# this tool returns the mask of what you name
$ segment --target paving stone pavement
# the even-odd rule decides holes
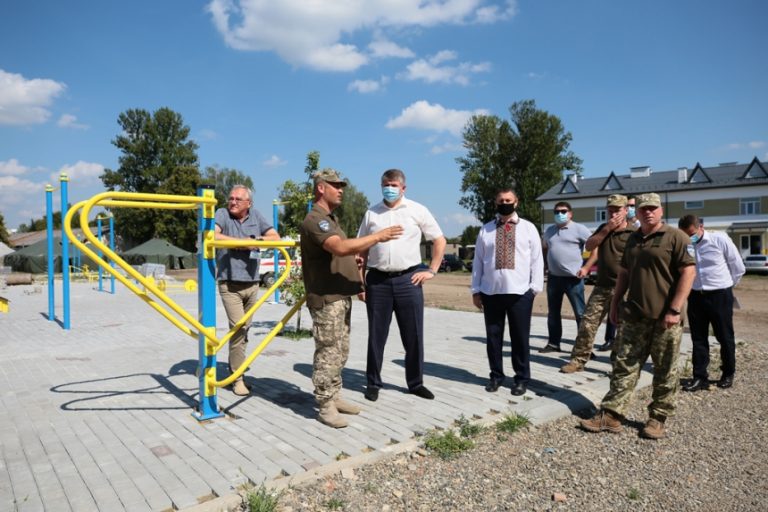
[[[526,413],[536,424],[588,408],[607,392],[608,353],[600,353],[584,372],[567,375],[557,372],[569,354],[537,354],[537,349],[546,343],[546,318],[532,319],[532,382],[525,397],[513,397],[509,392],[510,380],[496,394],[483,391],[488,375],[482,314],[429,308],[425,312],[426,348],[425,383],[437,396],[432,402],[408,394],[404,380],[404,352],[395,327],[387,345],[382,376],[386,384],[376,404],[364,400],[367,326],[364,307],[358,302],[353,305],[351,352],[344,374],[344,397],[362,407],[360,416],[349,416],[350,427],[336,431],[317,422],[311,383],[313,340],[292,341],[278,336],[251,366],[245,380],[253,389],[250,397],[239,397],[225,389],[219,391],[219,404],[227,417],[200,423],[191,414],[197,402],[197,341],[181,332],[121,285],[115,295],[97,291],[93,284],[73,283],[71,290],[71,331],[47,319],[47,289],[46,285],[12,286],[0,291],[10,302],[10,313],[0,315],[0,383],[0,511],[161,511],[190,508],[213,497],[231,496],[243,482],[292,481],[335,463],[341,454],[354,457],[373,452],[384,452],[433,427],[449,427],[460,416],[486,419],[512,412]],[[286,306],[267,303],[256,313],[249,337],[251,350],[286,312]],[[169,292],[181,306],[196,315],[196,293]],[[565,350],[575,336],[575,321],[564,320]],[[226,318],[219,301],[217,312],[220,334],[226,331]],[[61,319],[61,283],[57,283],[57,318]],[[219,354],[220,376],[225,374],[226,349]],[[685,335],[682,359],[690,352],[690,338]],[[512,374],[508,347],[505,351],[505,369]],[[308,327],[312,321],[304,309],[301,326]],[[645,371],[641,383],[650,384],[650,375]]]

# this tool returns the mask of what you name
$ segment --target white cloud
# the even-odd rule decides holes
[[[94,182],[104,171],[104,166],[97,163],[79,161],[72,165],[65,165],[60,168],[58,172],[50,174],[50,180],[55,183],[59,181],[61,173],[66,173],[69,179],[84,182]]]
[[[213,140],[217,138],[218,136],[217,132],[213,130],[207,129],[202,129],[199,133],[199,137],[204,140]]]
[[[343,40],[365,30],[377,34],[388,28],[401,29],[405,27],[431,27],[443,24],[492,23],[508,19],[515,14],[515,1],[481,0],[339,0],[332,2],[297,0],[283,0],[276,2],[265,0],[211,0],[207,7],[214,25],[229,46],[237,50],[274,52],[288,63],[325,71],[352,71],[367,63],[370,59],[362,50]],[[373,56],[405,56],[407,49],[395,44],[382,44],[379,37],[369,48]]]
[[[57,123],[59,127],[67,128],[80,129],[88,129],[90,126],[77,122],[77,117],[73,115],[69,114],[63,114],[59,119]]]
[[[368,45],[368,47],[373,57],[378,58],[387,58],[391,57],[398,58],[413,58],[415,55],[410,49],[400,46],[393,42],[385,39],[378,39]]]
[[[379,80],[355,80],[348,85],[347,89],[351,91],[356,91],[362,94],[371,93],[381,90],[389,81],[389,77],[384,76]]]
[[[276,155],[272,155],[270,158],[262,162],[262,165],[266,167],[271,167],[271,168],[284,166],[288,163]]]
[[[764,141],[751,141],[747,143],[731,143],[726,145],[724,149],[728,150],[756,149],[764,148],[768,143],[768,142]]]
[[[748,143],[748,147],[751,149],[758,149],[766,146],[766,142],[764,141],[752,141]]]
[[[543,74],[535,72],[531,71],[533,72],[529,72],[526,76],[530,79],[535,80],[539,80],[543,78],[544,76]]]
[[[421,59],[414,61],[406,67],[406,71],[402,73],[398,74],[398,78],[411,81],[420,80],[429,83],[441,82],[444,83],[455,83],[461,85],[468,85],[470,82],[471,75],[483,72],[489,72],[492,65],[488,62],[479,63],[463,62],[456,65],[440,65],[444,63],[455,60],[457,56],[456,52],[448,50],[444,50],[426,59]]]
[[[433,146],[430,150],[431,153],[434,154],[453,153],[462,151],[464,148],[462,144],[450,143],[444,143],[444,144]]]
[[[439,104],[431,104],[424,100],[420,100],[403,109],[400,115],[386,123],[386,127],[391,129],[406,128],[411,128],[441,132],[448,132],[458,137],[469,119],[474,115],[487,115],[489,111],[482,109],[472,111],[447,109]]]
[[[11,159],[7,161],[0,161],[0,175],[6,175],[4,176],[15,175],[19,175],[28,173],[31,169],[23,165],[19,164],[18,160],[14,159]]]
[[[445,216],[445,220],[449,220],[464,227],[473,225],[477,225],[480,223],[475,216],[467,213],[457,212]]]
[[[11,226],[11,213],[17,215],[17,211],[11,212],[7,211],[10,207],[15,210],[16,205],[28,204],[32,202],[35,204],[44,204],[43,192],[46,184],[34,182],[11,175],[9,176],[0,176],[0,204],[2,204],[8,226]]]
[[[0,124],[15,125],[24,125],[45,123],[49,118],[51,113],[48,109],[55,97],[62,93],[66,86],[62,83],[47,79],[26,79],[21,74],[10,73],[0,69]]]

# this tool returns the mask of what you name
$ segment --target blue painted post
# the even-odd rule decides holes
[[[280,204],[277,200],[273,200],[273,225],[275,230],[279,232],[279,204]],[[273,249],[274,271],[274,277],[276,280],[278,275],[279,269],[279,252],[277,249]],[[280,301],[280,292],[279,288],[275,290],[274,297],[274,301],[277,305]]]
[[[62,227],[62,260],[63,282],[63,327],[66,331],[70,329],[70,283],[69,260],[69,239],[64,235],[63,224]],[[61,199],[61,218],[63,223],[68,210],[68,177],[66,173],[61,173],[60,177]]]
[[[102,218],[100,213],[97,217],[97,236],[100,243],[102,240]],[[103,275],[102,266],[98,264],[98,289],[101,293],[103,290]],[[103,258],[103,252],[99,247],[97,254],[99,258]]]
[[[112,213],[110,211],[109,216],[110,244],[110,248],[112,252],[115,252],[114,227],[114,218]],[[110,293],[113,294],[115,293],[115,277],[112,272],[110,275]],[[110,265],[112,268],[116,267],[114,261],[110,261]]]
[[[48,284],[48,319],[55,322],[55,306],[54,267],[55,261],[54,246],[52,194],[54,189],[52,185],[47,184],[45,189],[46,203],[46,222],[47,232]]]
[[[214,219],[215,207],[211,205],[202,205],[198,213],[199,232],[198,249],[198,312],[200,323],[211,333],[215,333],[216,327],[216,302],[215,261],[215,248],[205,249],[204,241],[214,239]],[[216,356],[210,348],[205,334],[199,333],[199,409],[192,415],[200,421],[212,419],[223,416],[217,405],[216,387],[208,384],[208,380],[216,378]],[[198,191],[198,196],[209,198],[215,198],[213,187],[203,185]]]

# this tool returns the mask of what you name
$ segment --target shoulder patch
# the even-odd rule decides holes
[[[695,252],[693,244],[688,244],[686,249],[689,256],[694,257],[695,257]]]
[[[318,223],[318,227],[324,232],[328,232],[330,229],[330,223],[326,220],[322,220]]]

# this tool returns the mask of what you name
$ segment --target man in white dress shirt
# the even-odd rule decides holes
[[[424,303],[422,283],[433,278],[439,268],[446,246],[446,240],[433,216],[425,206],[404,197],[406,179],[402,170],[390,169],[383,173],[381,180],[383,201],[375,205],[366,212],[358,232],[358,237],[362,237],[386,227],[398,224],[404,228],[402,236],[385,244],[377,244],[361,254],[363,268],[367,268],[365,279],[365,292],[359,295],[366,303],[368,318],[368,348],[366,374],[367,382],[366,399],[376,401],[383,385],[381,374],[385,346],[394,312],[405,351],[405,369],[407,386],[410,393],[426,399],[433,399],[434,395],[423,384],[424,341],[423,328],[423,313]],[[420,245],[422,234],[433,243],[430,267],[424,268],[421,263]]]
[[[693,347],[693,379],[683,385],[683,390],[692,392],[709,389],[708,369],[709,359],[709,347],[708,336],[710,323],[720,347],[722,376],[716,385],[721,388],[728,388],[732,386],[735,372],[735,341],[733,323],[733,305],[734,301],[732,289],[739,281],[745,272],[745,267],[737,247],[725,233],[704,230],[703,221],[695,215],[687,215],[679,219],[678,227],[690,236],[695,251],[696,273],[691,292],[688,298],[688,318]]]
[[[534,296],[543,290],[544,283],[543,274],[544,265],[540,235],[532,223],[519,217],[515,210],[519,200],[511,188],[498,191],[495,198],[498,217],[481,228],[476,243],[472,272],[471,291],[474,305],[483,311],[487,338],[487,353],[490,369],[490,379],[485,388],[487,392],[496,392],[505,379],[502,354],[505,318],[509,319],[512,364],[515,375],[511,391],[513,395],[522,395],[526,392],[530,377],[530,349],[529,342],[531,318]]]

